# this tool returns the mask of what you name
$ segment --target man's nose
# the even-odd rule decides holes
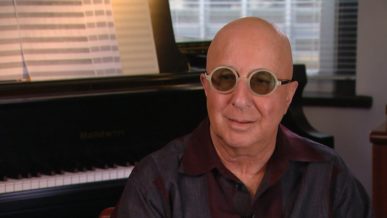
[[[243,110],[248,108],[252,106],[253,104],[253,95],[250,90],[245,80],[243,79],[242,79],[238,81],[238,82],[232,93],[232,97],[231,101],[232,105],[240,110]]]

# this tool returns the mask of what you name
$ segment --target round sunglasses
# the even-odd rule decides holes
[[[274,92],[277,87],[281,85],[288,84],[294,80],[279,80],[273,73],[266,69],[261,68],[252,71],[248,76],[246,80],[247,84],[250,89],[254,94],[259,96],[268,95]],[[214,89],[221,93],[229,93],[233,91],[237,84],[239,79],[241,78],[235,69],[227,66],[219,66],[214,69],[210,74],[204,73],[206,78]]]

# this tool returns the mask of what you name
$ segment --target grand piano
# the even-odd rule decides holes
[[[199,77],[200,72],[195,72],[188,69],[188,65],[197,61],[190,62],[189,56],[181,52],[174,39],[170,14],[167,0],[149,0],[160,70],[161,74],[44,82],[0,84],[0,217],[5,218],[30,217],[97,217],[100,211],[107,207],[114,206],[119,198],[128,177],[134,165],[147,154],[160,148],[172,139],[190,132],[206,115],[205,96],[201,87]],[[301,84],[294,101],[282,122],[297,133],[333,147],[333,137],[316,131],[307,121],[302,110],[302,91],[306,82],[305,67],[301,65],[295,65],[295,75]]]

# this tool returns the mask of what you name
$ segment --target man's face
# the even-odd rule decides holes
[[[229,66],[235,69],[242,78],[231,93],[223,94],[211,87],[209,81],[202,77],[202,83],[206,93],[208,114],[210,121],[212,138],[215,144],[218,143],[234,148],[248,148],[273,142],[276,136],[278,126],[290,103],[292,97],[297,86],[295,82],[288,84],[279,86],[274,92],[269,95],[263,96],[254,95],[249,88],[245,80],[253,70],[260,68],[264,68],[269,70],[275,74],[278,79],[291,79],[291,74],[282,63],[283,58],[281,54],[273,53],[272,46],[262,47],[262,43],[256,44],[243,40],[234,40],[230,43],[222,44],[221,48],[217,48],[209,54],[207,68],[208,72],[221,65]]]

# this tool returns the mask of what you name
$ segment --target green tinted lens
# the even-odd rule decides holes
[[[258,71],[253,74],[250,79],[250,84],[251,90],[257,94],[261,95],[265,95],[271,93],[269,92],[273,91],[276,85],[276,79],[272,73],[265,71]]]
[[[225,68],[219,68],[212,73],[211,80],[212,86],[219,91],[226,92],[230,90],[235,86],[237,78],[236,79],[236,75],[231,69]]]

